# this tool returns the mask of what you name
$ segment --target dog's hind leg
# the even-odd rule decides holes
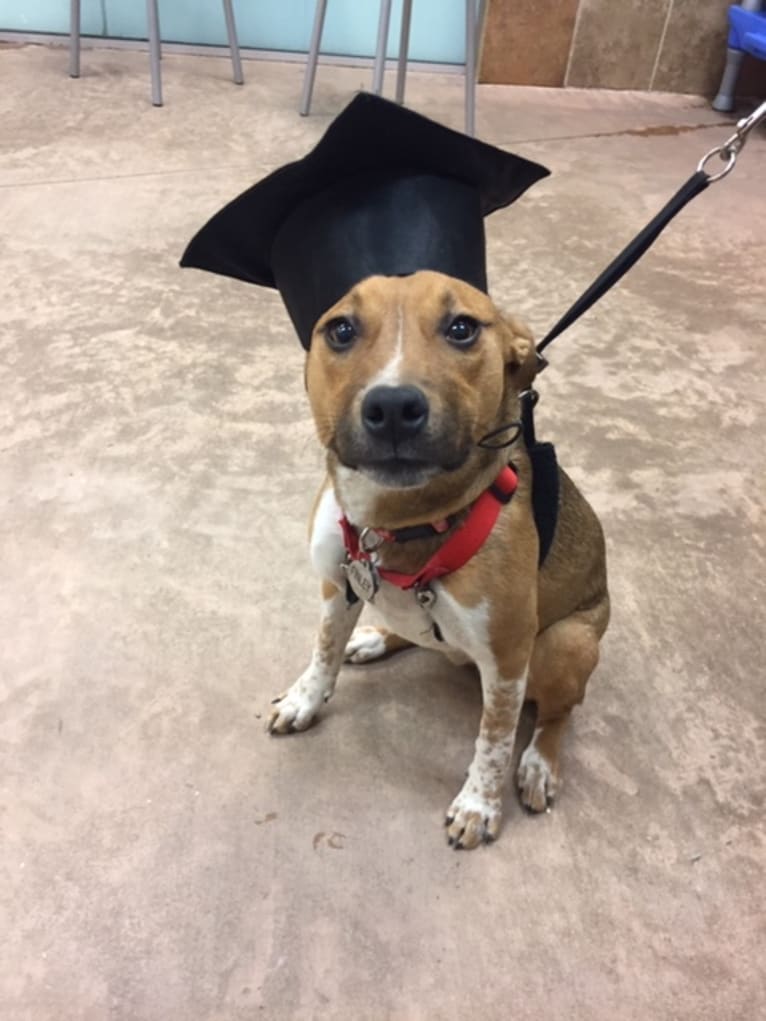
[[[599,641],[608,621],[608,597],[604,595],[603,599],[593,606],[576,612],[550,626],[537,636],[532,656],[527,698],[537,703],[537,720],[533,738],[521,757],[517,778],[522,803],[531,811],[544,812],[554,798],[560,782],[559,761],[560,743],[572,709],[583,700],[587,682],[597,664],[599,656]]]
[[[323,703],[328,701],[334,690],[347,642],[361,611],[361,602],[348,606],[344,589],[340,589],[327,580],[322,584],[322,601],[321,618],[310,665],[287,692],[273,700],[274,707],[267,725],[268,732],[275,734],[282,734],[306,729],[313,721]]]
[[[383,627],[375,626],[362,626],[355,629],[345,649],[344,660],[349,663],[360,664],[376,660],[413,646],[412,642]]]

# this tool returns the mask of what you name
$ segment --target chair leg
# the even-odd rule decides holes
[[[396,102],[401,105],[404,100],[406,71],[407,65],[410,31],[412,0],[403,0],[401,20],[400,42],[397,66],[396,93]]]
[[[80,0],[70,0],[70,39],[69,72],[70,77],[77,78],[80,76],[80,42],[81,20]]]
[[[160,61],[161,56],[160,49],[160,28],[159,23],[158,0],[147,0],[147,17],[150,63],[152,104],[159,107],[163,105],[162,95]]]
[[[375,62],[374,66],[372,90],[376,95],[381,95],[385,68],[385,63],[389,29],[391,8],[391,0],[381,0]]]
[[[233,72],[233,79],[236,84],[242,85],[244,81],[240,53],[232,4],[232,0],[223,0],[224,11]]]
[[[327,5],[327,0],[317,0],[314,21],[307,59],[303,90],[299,111],[301,116],[307,116],[310,110],[317,65]]]
[[[476,83],[476,63],[477,51],[476,36],[477,17],[475,0],[466,0],[466,50],[465,73],[465,133],[470,136],[475,136],[475,105]]]
[[[714,110],[721,112],[732,112],[735,107],[736,85],[745,55],[744,51],[728,47],[726,63],[718,93],[711,103]]]

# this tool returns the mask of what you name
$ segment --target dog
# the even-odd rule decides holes
[[[473,662],[480,673],[483,707],[474,754],[463,785],[446,812],[447,841],[455,848],[472,849],[499,836],[504,790],[510,770],[518,720],[525,699],[537,704],[535,735],[522,755],[516,777],[523,806],[540,813],[552,803],[560,782],[560,745],[571,711],[583,698],[610,615],[603,531],[594,512],[564,471],[559,472],[558,518],[553,542],[542,566],[532,503],[532,468],[521,436],[508,448],[481,442],[520,418],[520,396],[530,388],[539,364],[531,332],[514,318],[501,314],[485,293],[458,279],[425,269],[407,276],[370,276],[356,285],[316,322],[306,363],[305,381],[318,438],[326,452],[327,476],[315,503],[310,530],[311,559],[321,578],[321,617],[310,665],[285,693],[276,699],[267,728],[273,736],[306,730],[333,693],[343,661],[366,662],[415,644],[439,651],[457,662]],[[459,568],[438,575],[424,588],[393,583],[386,576],[412,578],[446,549],[451,537],[467,529],[474,509],[505,470],[510,458],[516,491],[500,493],[494,506],[496,521],[478,549]],[[372,598],[385,627],[355,629],[364,601],[357,592]]]

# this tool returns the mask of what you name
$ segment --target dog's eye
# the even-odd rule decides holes
[[[471,317],[466,315],[459,315],[453,319],[447,328],[446,332],[446,336],[449,341],[456,346],[463,347],[467,347],[471,345],[476,341],[481,327],[478,321]]]
[[[353,322],[349,319],[345,317],[339,317],[329,321],[325,327],[325,335],[329,346],[334,350],[340,351],[349,348],[357,336],[357,331]]]

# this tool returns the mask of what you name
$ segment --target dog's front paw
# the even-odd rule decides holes
[[[549,762],[537,749],[533,742],[525,750],[522,756],[517,774],[517,781],[523,805],[533,812],[543,812],[548,809],[556,794],[558,783],[556,775]]]
[[[457,849],[472,849],[483,843],[487,843],[495,839],[499,832],[502,815],[501,799],[482,796],[469,779],[448,810],[446,820],[448,843]]]
[[[271,713],[267,726],[268,733],[283,734],[307,729],[314,720],[321,706],[329,697],[330,692],[325,693],[323,687],[301,677],[286,693],[273,700],[274,708]]]

